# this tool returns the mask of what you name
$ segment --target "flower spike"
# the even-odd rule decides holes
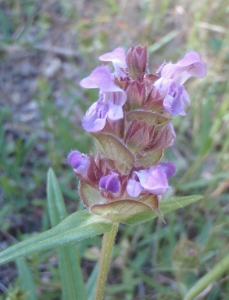
[[[111,62],[114,68],[113,74],[108,67],[103,65],[97,68],[87,77],[80,81],[80,85],[85,88],[99,88],[98,100],[88,109],[82,121],[83,128],[94,135],[96,139],[97,155],[87,156],[76,150],[69,154],[68,161],[76,175],[80,180],[80,195],[85,205],[92,213],[108,215],[115,220],[128,220],[125,216],[129,209],[135,214],[149,210],[155,212],[160,216],[159,201],[169,188],[169,179],[176,173],[176,168],[173,162],[160,162],[165,148],[173,146],[176,136],[171,120],[173,115],[185,115],[185,106],[190,104],[189,96],[183,85],[190,76],[201,78],[206,75],[206,67],[196,52],[187,52],[182,59],[176,63],[164,63],[156,74],[149,73],[147,66],[147,51],[145,46],[131,47],[125,54],[125,50],[120,47],[99,57],[100,61]]]

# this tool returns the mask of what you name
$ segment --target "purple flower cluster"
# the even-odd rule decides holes
[[[112,62],[114,69],[113,74],[105,64],[97,68],[79,83],[83,88],[99,88],[98,99],[88,110],[82,121],[83,128],[95,136],[98,154],[87,156],[74,149],[69,155],[68,161],[80,181],[99,192],[103,200],[101,205],[122,200],[142,201],[147,196],[152,196],[158,200],[169,188],[168,179],[174,175],[176,168],[172,162],[160,162],[165,148],[172,146],[176,137],[172,124],[170,123],[172,115],[185,115],[185,106],[190,104],[188,93],[182,84],[191,76],[202,78],[206,75],[206,69],[197,52],[189,52],[179,61],[175,64],[165,62],[155,74],[149,73],[147,69],[147,48],[140,46],[132,47],[126,53],[122,47],[98,57],[101,61]],[[98,203],[88,203],[82,199],[89,208]]]

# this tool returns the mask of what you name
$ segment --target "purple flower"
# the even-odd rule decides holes
[[[172,79],[177,85],[182,85],[189,77],[193,76],[198,78],[202,78],[206,76],[206,68],[205,64],[201,61],[199,55],[195,52],[189,52],[185,54],[185,55],[182,59],[175,64],[169,63],[164,65],[160,71],[161,75],[161,77],[168,79]]]
[[[119,192],[120,192],[121,188],[121,184],[119,178],[118,179],[118,174],[114,173],[112,173],[108,175],[101,178],[99,182],[99,188],[112,193],[115,194]]]
[[[123,92],[114,82],[114,76],[110,71],[108,67],[104,66],[99,66],[101,67],[96,68],[89,76],[85,78],[80,81],[80,85],[85,88],[98,88],[102,90],[104,92],[112,92],[119,91]]]
[[[76,175],[80,175],[86,178],[87,176],[87,172],[90,164],[90,160],[88,157],[76,150],[73,150],[68,156],[68,162],[69,164],[73,169]]]
[[[165,193],[169,186],[168,183],[168,179],[175,173],[176,169],[175,165],[170,162],[166,163],[162,163],[147,169],[133,172],[138,176],[139,182],[133,178],[128,181],[127,188],[127,192],[130,196],[135,197],[137,197],[142,191],[146,191],[152,194],[157,195],[161,195]]]
[[[186,114],[184,110],[185,104],[188,105],[190,105],[189,97],[188,94],[182,85],[177,86],[174,82],[172,82],[168,89],[167,95],[165,97],[163,103],[163,105],[166,111],[173,115],[179,114],[184,116]]]
[[[123,76],[121,77],[126,77],[126,73],[124,71],[127,67],[125,55],[125,51],[123,48],[119,47],[117,48],[111,52],[106,53],[100,56],[99,59],[102,61],[107,61],[112,62],[115,70],[114,74],[116,77]]]
[[[83,118],[82,121],[82,125],[84,129],[90,132],[97,132],[103,129],[105,125],[109,109],[109,105],[104,103],[101,101],[97,101],[87,110],[86,114]]]
[[[164,97],[163,105],[166,111],[174,115],[178,114],[185,115],[184,109],[185,105],[189,105],[190,103],[188,94],[182,84],[191,76],[202,78],[206,75],[206,68],[204,64],[200,59],[199,55],[195,52],[189,52],[179,61],[175,64],[169,63],[162,66],[159,72],[161,78],[154,83],[154,87],[158,90],[161,96]]]
[[[80,83],[82,87],[89,88],[100,88],[99,100],[92,105],[87,111],[85,116],[82,121],[82,125],[84,129],[90,132],[97,132],[103,129],[106,123],[106,119],[108,118],[111,120],[118,120],[123,118],[123,112],[122,107],[126,101],[126,93],[114,83],[114,78],[109,69],[105,66],[101,66],[93,71],[91,75],[84,79]]]
[[[129,196],[134,197],[134,198],[140,196],[138,195],[142,192],[143,188],[140,183],[140,182],[132,178],[130,179],[129,180],[127,184],[126,190]]]

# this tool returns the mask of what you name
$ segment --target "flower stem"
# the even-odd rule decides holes
[[[196,283],[189,291],[186,295],[184,299],[185,300],[192,300],[204,290],[207,286],[213,282],[218,278],[224,274],[229,268],[229,252],[220,262],[216,264],[214,268],[211,270]]]
[[[104,234],[103,238],[101,254],[100,261],[99,271],[97,281],[95,296],[94,300],[102,300],[103,298],[108,271],[113,247],[118,227],[118,222],[117,224],[113,224],[112,230],[109,232]]]

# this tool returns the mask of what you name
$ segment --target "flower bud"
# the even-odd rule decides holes
[[[121,190],[121,186],[120,182],[116,173],[111,173],[113,174],[110,174],[101,178],[99,182],[99,185],[100,189],[103,189],[112,193],[117,193]]]
[[[147,46],[143,47],[140,45],[136,46],[138,47],[134,47],[132,46],[127,53],[126,58],[127,65],[129,70],[129,74],[132,79],[136,79],[146,72],[147,62],[147,51],[146,47]]]
[[[76,150],[73,150],[68,156],[68,162],[73,169],[75,174],[80,178],[87,178],[87,174],[90,163],[90,159],[88,157]]]
[[[121,189],[121,184],[119,179],[118,174],[112,172],[112,173],[101,178],[99,182],[99,186],[100,192],[103,197],[107,199],[111,199],[116,195],[120,193]]]
[[[75,150],[71,152],[68,157],[68,162],[74,170],[74,172],[78,174],[82,174],[86,172],[84,171],[87,171],[90,161],[88,157],[76,150]]]

